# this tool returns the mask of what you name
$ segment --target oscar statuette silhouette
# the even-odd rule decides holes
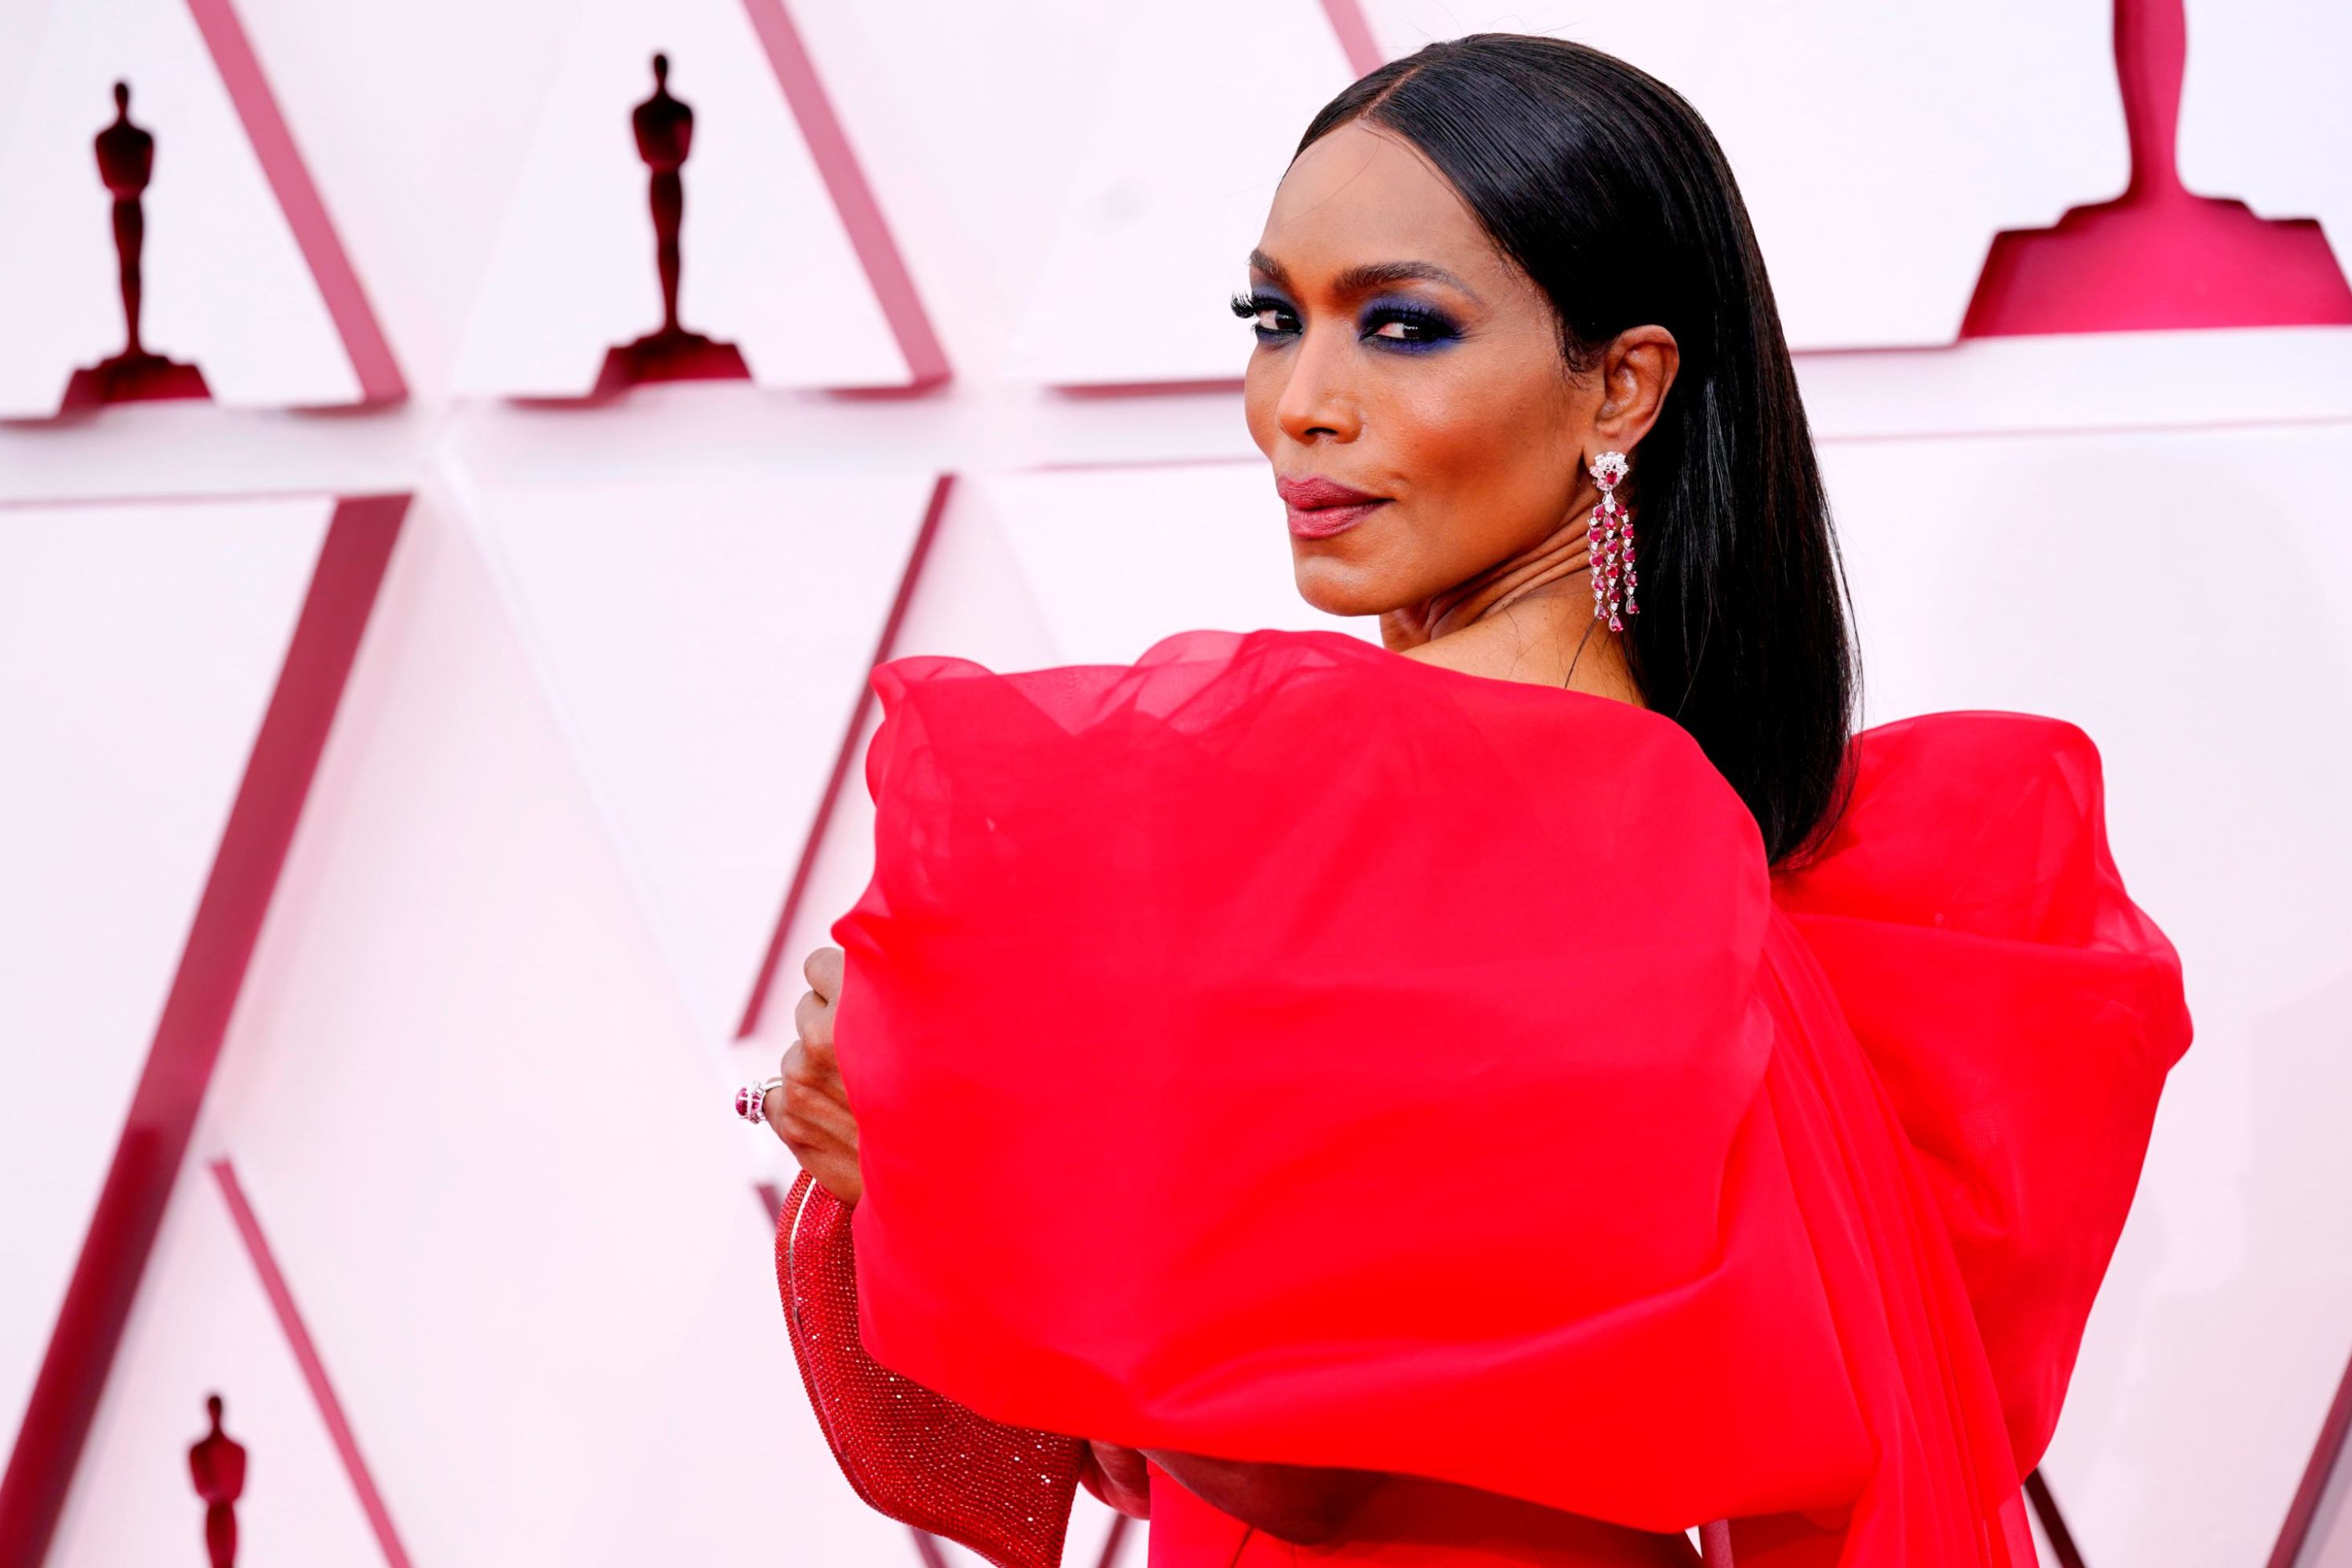
[[[189,1465],[195,1489],[205,1504],[205,1538],[211,1568],[234,1568],[237,1540],[237,1529],[235,1507],[244,1489],[247,1471],[247,1450],[226,1434],[222,1426],[224,1401],[215,1393],[205,1400],[211,1429],[189,1449]]]
[[[656,53],[652,59],[656,92],[633,110],[632,125],[638,154],[649,169],[649,205],[656,238],[656,258],[663,301],[663,322],[658,330],[607,352],[593,394],[604,396],[641,382],[749,378],[748,367],[735,346],[682,328],[678,307],[681,270],[680,237],[684,208],[683,165],[690,153],[694,119],[691,107],[669,92],[667,55]]]
[[[2002,231],[1995,237],[1961,328],[1962,338],[2021,333],[2341,323],[2352,321],[2352,285],[2315,218],[2263,219],[2242,200],[2193,195],[2179,175],[2177,150],[2188,45],[2185,0],[2114,0],[2113,39],[2130,159],[2129,184],[2116,198],[2072,208],[2049,227]]]
[[[142,266],[145,223],[142,196],[153,177],[155,137],[129,120],[131,91],[128,82],[119,81],[112,88],[117,118],[98,133],[93,143],[100,179],[112,197],[111,226],[119,261],[121,295],[126,325],[126,345],[119,353],[72,373],[59,411],[90,409],[110,403],[162,399],[209,397],[208,389],[198,368],[147,351],[141,337]]]

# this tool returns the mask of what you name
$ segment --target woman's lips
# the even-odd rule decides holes
[[[1275,486],[1286,505],[1290,533],[1297,538],[1318,539],[1332,536],[1357,523],[1388,500],[1326,479],[1316,478],[1294,479],[1277,477]]]

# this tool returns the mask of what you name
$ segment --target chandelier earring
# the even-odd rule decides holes
[[[1596,456],[1588,471],[1600,488],[1601,497],[1590,518],[1588,542],[1595,618],[1605,618],[1612,633],[1624,630],[1622,617],[1639,614],[1636,600],[1635,541],[1631,510],[1613,493],[1630,471],[1629,459],[1622,452],[1605,451]]]

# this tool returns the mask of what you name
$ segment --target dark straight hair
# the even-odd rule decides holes
[[[1811,439],[1767,274],[1731,171],[1710,131],[1686,100],[1654,78],[1601,51],[1554,38],[1486,33],[1431,45],[1355,81],[1315,117],[1298,150],[1360,119],[1411,143],[1449,180],[1495,243],[1541,287],[1556,310],[1566,366],[1586,373],[1618,332],[1641,324],[1664,326],[1679,344],[1680,369],[1657,420],[1634,452],[1625,492],[1634,514],[1641,614],[1625,621],[1628,659],[1647,704],[1688,731],[1752,811],[1776,865],[1817,841],[1837,814],[1860,674],[1849,635],[1844,584]]]

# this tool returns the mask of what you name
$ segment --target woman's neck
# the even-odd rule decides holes
[[[1593,616],[1584,521],[1580,516],[1528,552],[1516,555],[1462,584],[1381,616],[1383,643],[1392,651],[1470,674],[1561,687],[1643,705],[1624,655],[1622,638]]]

